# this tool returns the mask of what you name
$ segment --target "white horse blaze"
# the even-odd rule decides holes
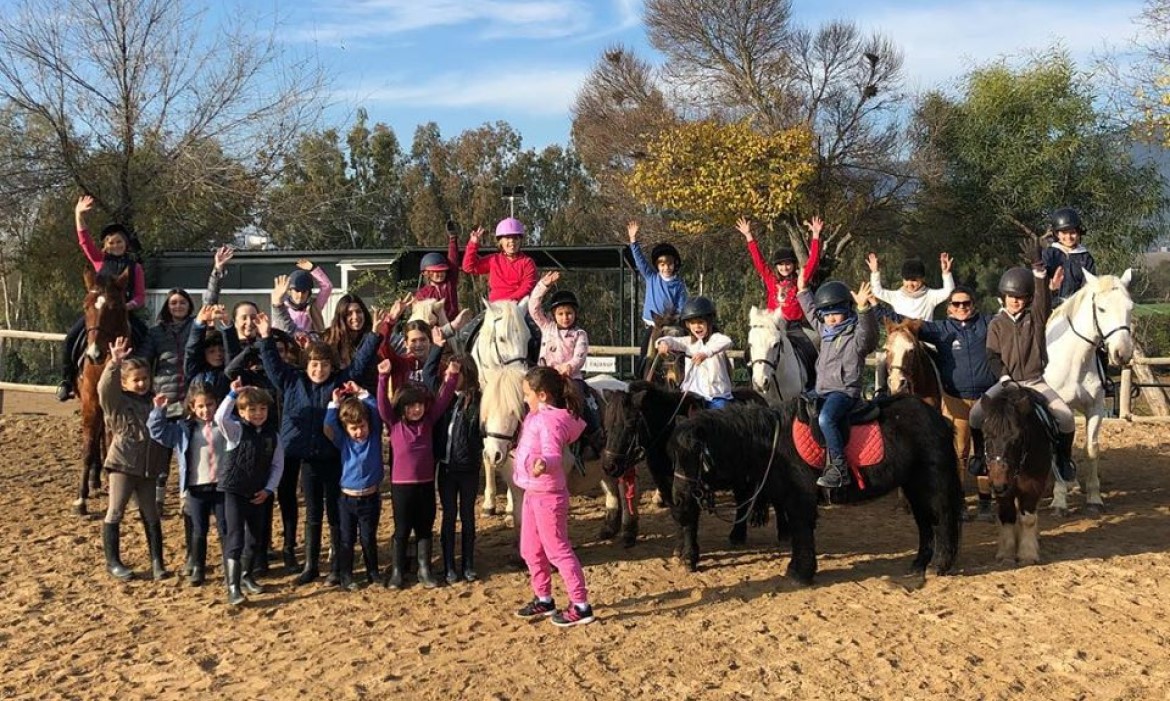
[[[1023,566],[1039,563],[1038,525],[1038,514],[1022,512],[1018,515],[1019,527],[1019,533],[1017,547],[1017,562]]]
[[[750,327],[748,341],[752,359],[751,371],[753,388],[762,394],[769,405],[776,405],[794,398],[800,394],[803,384],[800,367],[792,346],[787,337],[787,325],[780,310],[769,312],[753,306],[749,312]]]
[[[887,380],[887,385],[892,393],[901,389],[908,381],[904,374],[905,360],[906,355],[913,351],[915,347],[915,341],[908,332],[901,330],[889,334],[885,349],[887,353],[887,362],[890,368]]]
[[[100,311],[104,306],[106,302],[106,297],[103,295],[99,295],[95,301],[94,308]]]

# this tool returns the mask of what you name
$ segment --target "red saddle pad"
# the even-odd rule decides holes
[[[846,460],[860,488],[864,489],[866,485],[860,469],[878,464],[884,460],[884,441],[877,421],[851,426],[846,447]],[[826,459],[826,450],[817,443],[808,424],[794,420],[792,432],[793,441],[799,455],[807,463],[816,469],[823,469]]]

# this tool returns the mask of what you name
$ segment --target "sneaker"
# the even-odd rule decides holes
[[[516,616],[525,619],[537,617],[550,616],[557,612],[555,602],[551,601],[546,602],[542,601],[538,598],[533,598],[530,602],[516,612]]]
[[[556,612],[552,617],[552,623],[559,627],[567,627],[592,623],[595,619],[591,606],[586,605],[583,610],[574,605],[570,605],[566,609]]]

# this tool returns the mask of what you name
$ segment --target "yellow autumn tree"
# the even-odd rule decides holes
[[[673,228],[683,233],[697,234],[719,228],[731,227],[739,216],[746,216],[771,228],[774,222],[791,209],[799,195],[799,188],[811,178],[815,171],[813,140],[810,130],[803,126],[766,133],[759,132],[747,121],[724,123],[712,120],[682,123],[662,131],[648,143],[645,156],[639,159],[628,178],[628,186],[639,203],[664,211]]]

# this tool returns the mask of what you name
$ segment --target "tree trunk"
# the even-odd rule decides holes
[[[1155,386],[1141,386],[1140,391],[1153,416],[1170,416],[1170,404],[1167,400],[1167,395],[1163,388]],[[1145,385],[1150,385],[1158,382],[1149,365],[1135,363],[1131,366],[1138,383]],[[1140,344],[1135,339],[1133,357],[1136,361],[1147,357]]]

